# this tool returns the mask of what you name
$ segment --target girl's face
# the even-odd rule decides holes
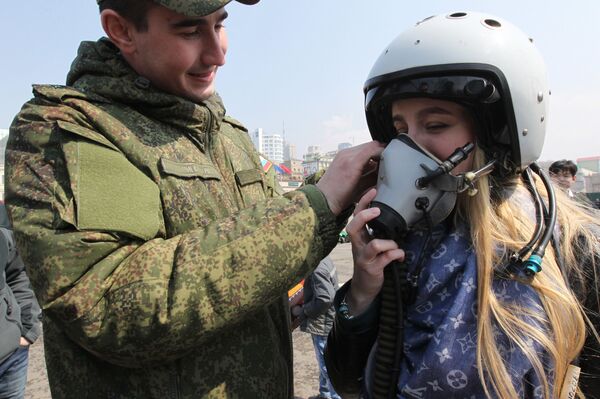
[[[465,107],[449,101],[425,98],[399,99],[392,104],[392,118],[396,132],[408,134],[413,140],[442,161],[448,158],[457,148],[475,140],[474,125]],[[474,151],[471,152],[468,158],[457,166],[451,173],[455,174],[463,173],[472,169]]]

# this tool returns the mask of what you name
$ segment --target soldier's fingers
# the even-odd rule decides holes
[[[373,187],[372,189],[368,190],[360,199],[354,210],[353,215],[355,215],[361,211],[368,208],[368,207],[371,202],[375,197],[377,192]]]

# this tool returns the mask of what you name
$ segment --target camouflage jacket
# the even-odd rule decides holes
[[[289,314],[284,293],[311,270],[334,246],[343,222],[331,213],[321,192],[312,185],[280,197],[269,186],[245,129],[227,115],[217,95],[200,105],[159,91],[131,70],[108,40],[82,43],[67,79],[67,86],[34,86],[34,98],[25,104],[12,125],[6,154],[6,199],[13,221],[17,242],[44,312],[44,335],[47,367],[53,398],[292,398],[291,345]]]

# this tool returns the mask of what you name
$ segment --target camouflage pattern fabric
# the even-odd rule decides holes
[[[310,185],[282,196],[268,184],[246,130],[226,113],[217,94],[201,105],[159,91],[130,69],[107,39],[96,43],[84,42],[68,76],[68,86],[34,86],[35,97],[23,107],[11,127],[6,156],[6,201],[13,221],[17,241],[33,285],[44,311],[44,334],[47,368],[53,398],[292,398],[292,353],[286,290],[309,273],[336,244],[338,234],[346,221],[332,215],[320,190]]]
[[[214,12],[228,4],[231,0],[152,0],[155,2],[165,7],[184,15],[192,17],[205,16]],[[239,2],[245,4],[255,4],[260,0],[236,0]],[[103,0],[97,0],[99,5]]]

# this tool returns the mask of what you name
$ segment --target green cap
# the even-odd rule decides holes
[[[223,7],[233,0],[152,0],[156,3],[181,14],[192,17],[197,16],[205,16],[210,14]],[[235,0],[241,3],[249,5],[255,4],[259,2],[259,0]],[[103,0],[97,0],[99,5]]]

